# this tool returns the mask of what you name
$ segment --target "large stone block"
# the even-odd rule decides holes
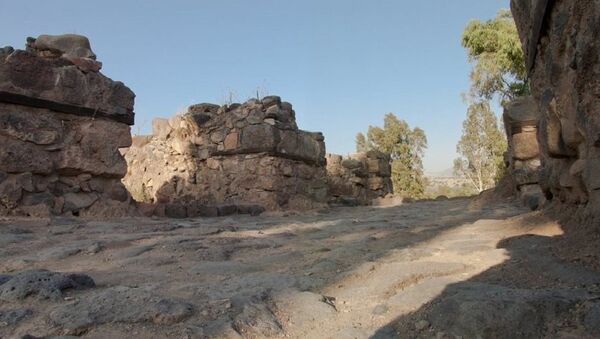
[[[0,60],[0,101],[30,106],[55,109],[66,113],[82,115],[104,117],[129,124],[133,124],[133,114],[134,96],[133,92],[122,83],[113,81],[100,73],[92,72],[82,72],[76,65],[64,58],[44,58],[27,51],[16,50]]]
[[[30,143],[0,135],[0,166],[0,171],[11,173],[17,173],[30,172],[38,174],[48,174],[52,172],[53,168],[52,154],[40,147]]]
[[[49,145],[57,143],[62,139],[64,132],[64,127],[60,119],[57,119],[50,111],[44,110],[35,110],[22,106],[0,103],[0,134],[27,142],[30,142],[39,145]]]
[[[287,156],[295,156],[300,153],[299,148],[301,147],[301,143],[299,141],[299,135],[297,131],[289,130],[283,130],[279,132],[280,136],[280,140],[277,146],[277,152]]]
[[[323,165],[325,162],[325,149],[324,144],[316,139],[313,133],[309,132],[302,131],[298,131],[296,136],[297,140],[297,147],[294,152],[291,152],[294,158],[296,158],[312,163],[317,163]]]
[[[279,135],[278,131],[275,127],[268,125],[250,125],[242,129],[240,146],[239,151],[245,153],[271,152],[275,152]]]
[[[528,95],[527,97],[517,98],[509,103],[504,112],[503,116],[506,128],[510,130],[510,135],[518,133],[519,129],[524,126],[537,126],[539,119],[539,110],[534,98]]]
[[[530,132],[525,132],[513,134],[511,140],[512,152],[514,159],[521,160],[526,160],[535,158],[539,156],[539,145],[537,140],[537,136],[535,131]]]
[[[88,38],[80,35],[72,34],[66,34],[62,35],[40,35],[37,39],[29,38],[28,45],[39,51],[60,52],[60,55],[67,55],[82,58],[87,58],[95,60],[96,56],[91,49],[91,46]]]
[[[99,176],[116,177],[123,177],[127,172],[127,164],[117,147],[112,148],[95,142],[95,139],[87,140],[83,139],[81,144],[70,145],[63,148],[54,155],[55,169],[62,174],[75,175],[83,173],[88,173]]]

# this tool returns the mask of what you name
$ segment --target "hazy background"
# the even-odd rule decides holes
[[[369,125],[381,124],[384,113],[391,112],[426,131],[429,143],[424,162],[426,172],[438,172],[451,167],[466,110],[460,94],[468,89],[469,65],[460,43],[461,32],[470,18],[492,18],[500,7],[508,7],[508,0],[362,1],[335,0],[293,1],[259,0],[160,1],[0,0],[0,44],[23,48],[26,37],[44,34],[78,33],[88,36],[107,76],[122,81],[136,93],[136,123],[132,132],[148,133],[152,117],[169,116],[193,103],[206,102],[223,103],[233,91],[235,100],[242,101],[256,94],[257,87],[263,93],[278,95],[295,106],[299,128],[324,132],[328,152],[346,154],[354,151],[354,138],[357,132],[366,130]]]

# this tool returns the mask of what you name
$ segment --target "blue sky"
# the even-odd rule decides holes
[[[26,37],[44,34],[76,33],[88,36],[107,76],[122,81],[136,93],[136,124],[132,131],[148,132],[152,117],[169,116],[193,103],[204,102],[222,103],[231,91],[240,102],[256,93],[256,89],[280,96],[294,105],[300,129],[324,132],[328,151],[343,154],[353,152],[355,134],[381,122],[385,113],[393,112],[413,126],[419,126],[426,131],[429,145],[424,162],[427,171],[439,171],[451,167],[466,110],[460,94],[468,89],[469,65],[460,43],[460,35],[468,19],[493,17],[499,8],[508,7],[509,0],[429,0],[411,1],[389,0],[356,1],[328,0],[262,0],[164,1],[0,0],[0,46],[8,45],[23,48]]]

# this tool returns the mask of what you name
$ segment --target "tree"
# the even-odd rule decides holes
[[[368,150],[367,146],[367,142],[365,137],[363,133],[358,133],[355,140],[356,142],[356,151],[359,152],[365,152]]]
[[[467,49],[468,58],[473,65],[470,77],[472,86],[469,95],[476,101],[490,100],[497,96],[503,104],[517,97],[529,94],[529,87],[523,52],[517,30],[510,9],[501,9],[496,17],[488,21],[473,20],[468,23],[462,35],[462,46]]]
[[[506,137],[499,127],[497,119],[490,106],[487,101],[472,104],[468,107],[467,118],[463,124],[463,134],[457,146],[457,151],[460,156],[454,163],[454,168],[455,174],[467,178],[477,191],[481,192],[494,186],[497,181],[503,174],[503,154],[506,149],[507,145]]]
[[[467,100],[470,104],[467,111],[467,117],[463,124],[463,133],[456,149],[460,156],[454,163],[455,173],[466,177],[478,192],[493,187],[505,172],[503,154],[507,147],[506,137],[499,127],[497,118],[490,108],[490,102],[497,98],[503,106],[517,97],[530,94],[523,52],[515,23],[509,10],[501,9],[495,18],[485,21],[473,20],[467,24],[462,36],[462,46],[466,48],[469,61],[473,64],[470,76],[471,86]]]
[[[422,157],[427,146],[427,140],[424,131],[417,127],[413,129],[404,121],[400,119],[393,113],[387,113],[384,118],[384,127],[369,126],[366,141],[363,134],[359,133],[356,138],[357,144],[357,150],[377,150],[389,154],[392,160],[392,179],[393,187],[395,192],[408,197],[419,198],[423,196],[425,187],[423,171]]]

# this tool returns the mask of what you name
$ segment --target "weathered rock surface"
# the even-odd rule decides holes
[[[152,293],[142,289],[119,286],[95,292],[73,303],[57,307],[50,315],[51,321],[57,326],[61,327],[68,333],[80,333],[90,327],[110,323],[128,323],[151,322],[155,324],[168,325],[182,321],[193,313],[193,307],[187,303],[157,296]]]
[[[462,336],[467,338],[481,336],[497,338],[526,338],[551,336],[555,329],[561,327],[563,319],[569,317],[575,307],[591,297],[580,291],[562,291],[544,290],[533,292],[527,289],[508,288],[480,283],[473,283],[462,286],[451,286],[442,297],[429,305],[418,316],[426,319],[428,326],[421,328],[415,326],[416,337],[425,338],[441,331],[452,337]],[[405,319],[408,324],[413,318]],[[404,324],[407,328],[411,325]]]
[[[600,87],[600,48],[596,42],[600,39],[600,4],[592,1],[565,1],[559,2],[537,1],[532,2],[520,1],[512,1],[511,5],[527,59],[532,92],[541,114],[538,135],[541,151],[540,184],[547,198],[555,202],[575,207],[579,206],[584,215],[599,216],[600,196],[597,191],[600,187],[597,173],[600,169],[600,143],[598,137],[600,133],[600,95],[598,91]]]
[[[62,295],[62,291],[69,289],[83,289],[95,286],[94,280],[90,277],[84,274],[66,273],[52,272],[47,270],[37,269],[25,271],[9,277],[9,279],[0,285],[0,300],[5,301],[17,301],[22,300],[28,297],[34,297],[41,300],[48,299],[56,301],[61,299]]]
[[[327,154],[327,176],[330,199],[331,202],[338,203],[345,205],[370,204],[372,200],[384,197],[389,194],[393,193],[391,178],[391,165],[389,156],[383,153],[375,151],[368,151],[370,152],[353,154],[348,157],[332,154]]]
[[[282,333],[282,329],[276,317],[266,303],[258,301],[253,301],[244,305],[241,313],[236,316],[233,322],[233,328],[244,337],[254,337],[258,338],[273,337]]]
[[[325,168],[325,147],[322,134],[298,130],[291,104],[281,101],[280,97],[272,96],[258,100],[252,99],[244,103],[221,106],[209,104],[199,104],[190,106],[185,114],[167,119],[154,119],[153,124],[153,136],[135,136],[133,146],[126,150],[125,157],[128,163],[128,173],[123,182],[137,201],[164,205],[166,216],[182,217],[212,214],[210,210],[215,205],[218,215],[232,214],[236,212],[254,214],[260,213],[261,207],[268,210],[315,208],[326,202],[327,192]],[[160,206],[152,213],[160,215]]]
[[[96,55],[92,52],[90,42],[86,37],[74,34],[65,34],[61,35],[41,35],[35,39],[32,38],[28,39],[28,46],[38,51],[43,51],[60,53],[60,55],[68,55],[83,58],[88,58],[94,60],[96,59]]]
[[[6,282],[11,279],[11,276],[9,275],[4,274],[0,274],[0,285],[4,284]]]
[[[0,327],[5,326],[9,326],[14,325],[33,314],[32,310],[28,309],[11,309],[9,310],[0,310]]]
[[[84,37],[75,35],[55,36],[42,36],[38,40],[30,38],[26,50],[13,50],[9,53],[0,53],[0,97],[3,101],[30,106],[54,109],[68,113],[86,116],[107,117],[113,120],[132,125],[134,117],[133,108],[135,94],[121,82],[111,80],[100,73],[92,66],[78,66],[77,61],[96,63],[90,56],[95,57],[89,46],[89,41]],[[8,51],[8,47],[3,50]]]
[[[42,36],[37,39],[29,39],[26,51],[3,48],[0,53],[0,146],[0,214],[17,214],[43,217],[55,214],[91,215],[108,213],[107,204],[119,215],[127,214],[130,197],[120,180],[127,172],[127,165],[118,148],[131,146],[130,124],[133,124],[133,108],[134,94],[120,82],[116,82],[95,71],[83,70],[68,60],[87,60],[95,62],[95,56],[86,37],[74,35],[59,36]]]
[[[597,302],[591,305],[588,309],[586,314],[584,318],[584,325],[587,331],[596,334],[600,334],[600,303]]]

